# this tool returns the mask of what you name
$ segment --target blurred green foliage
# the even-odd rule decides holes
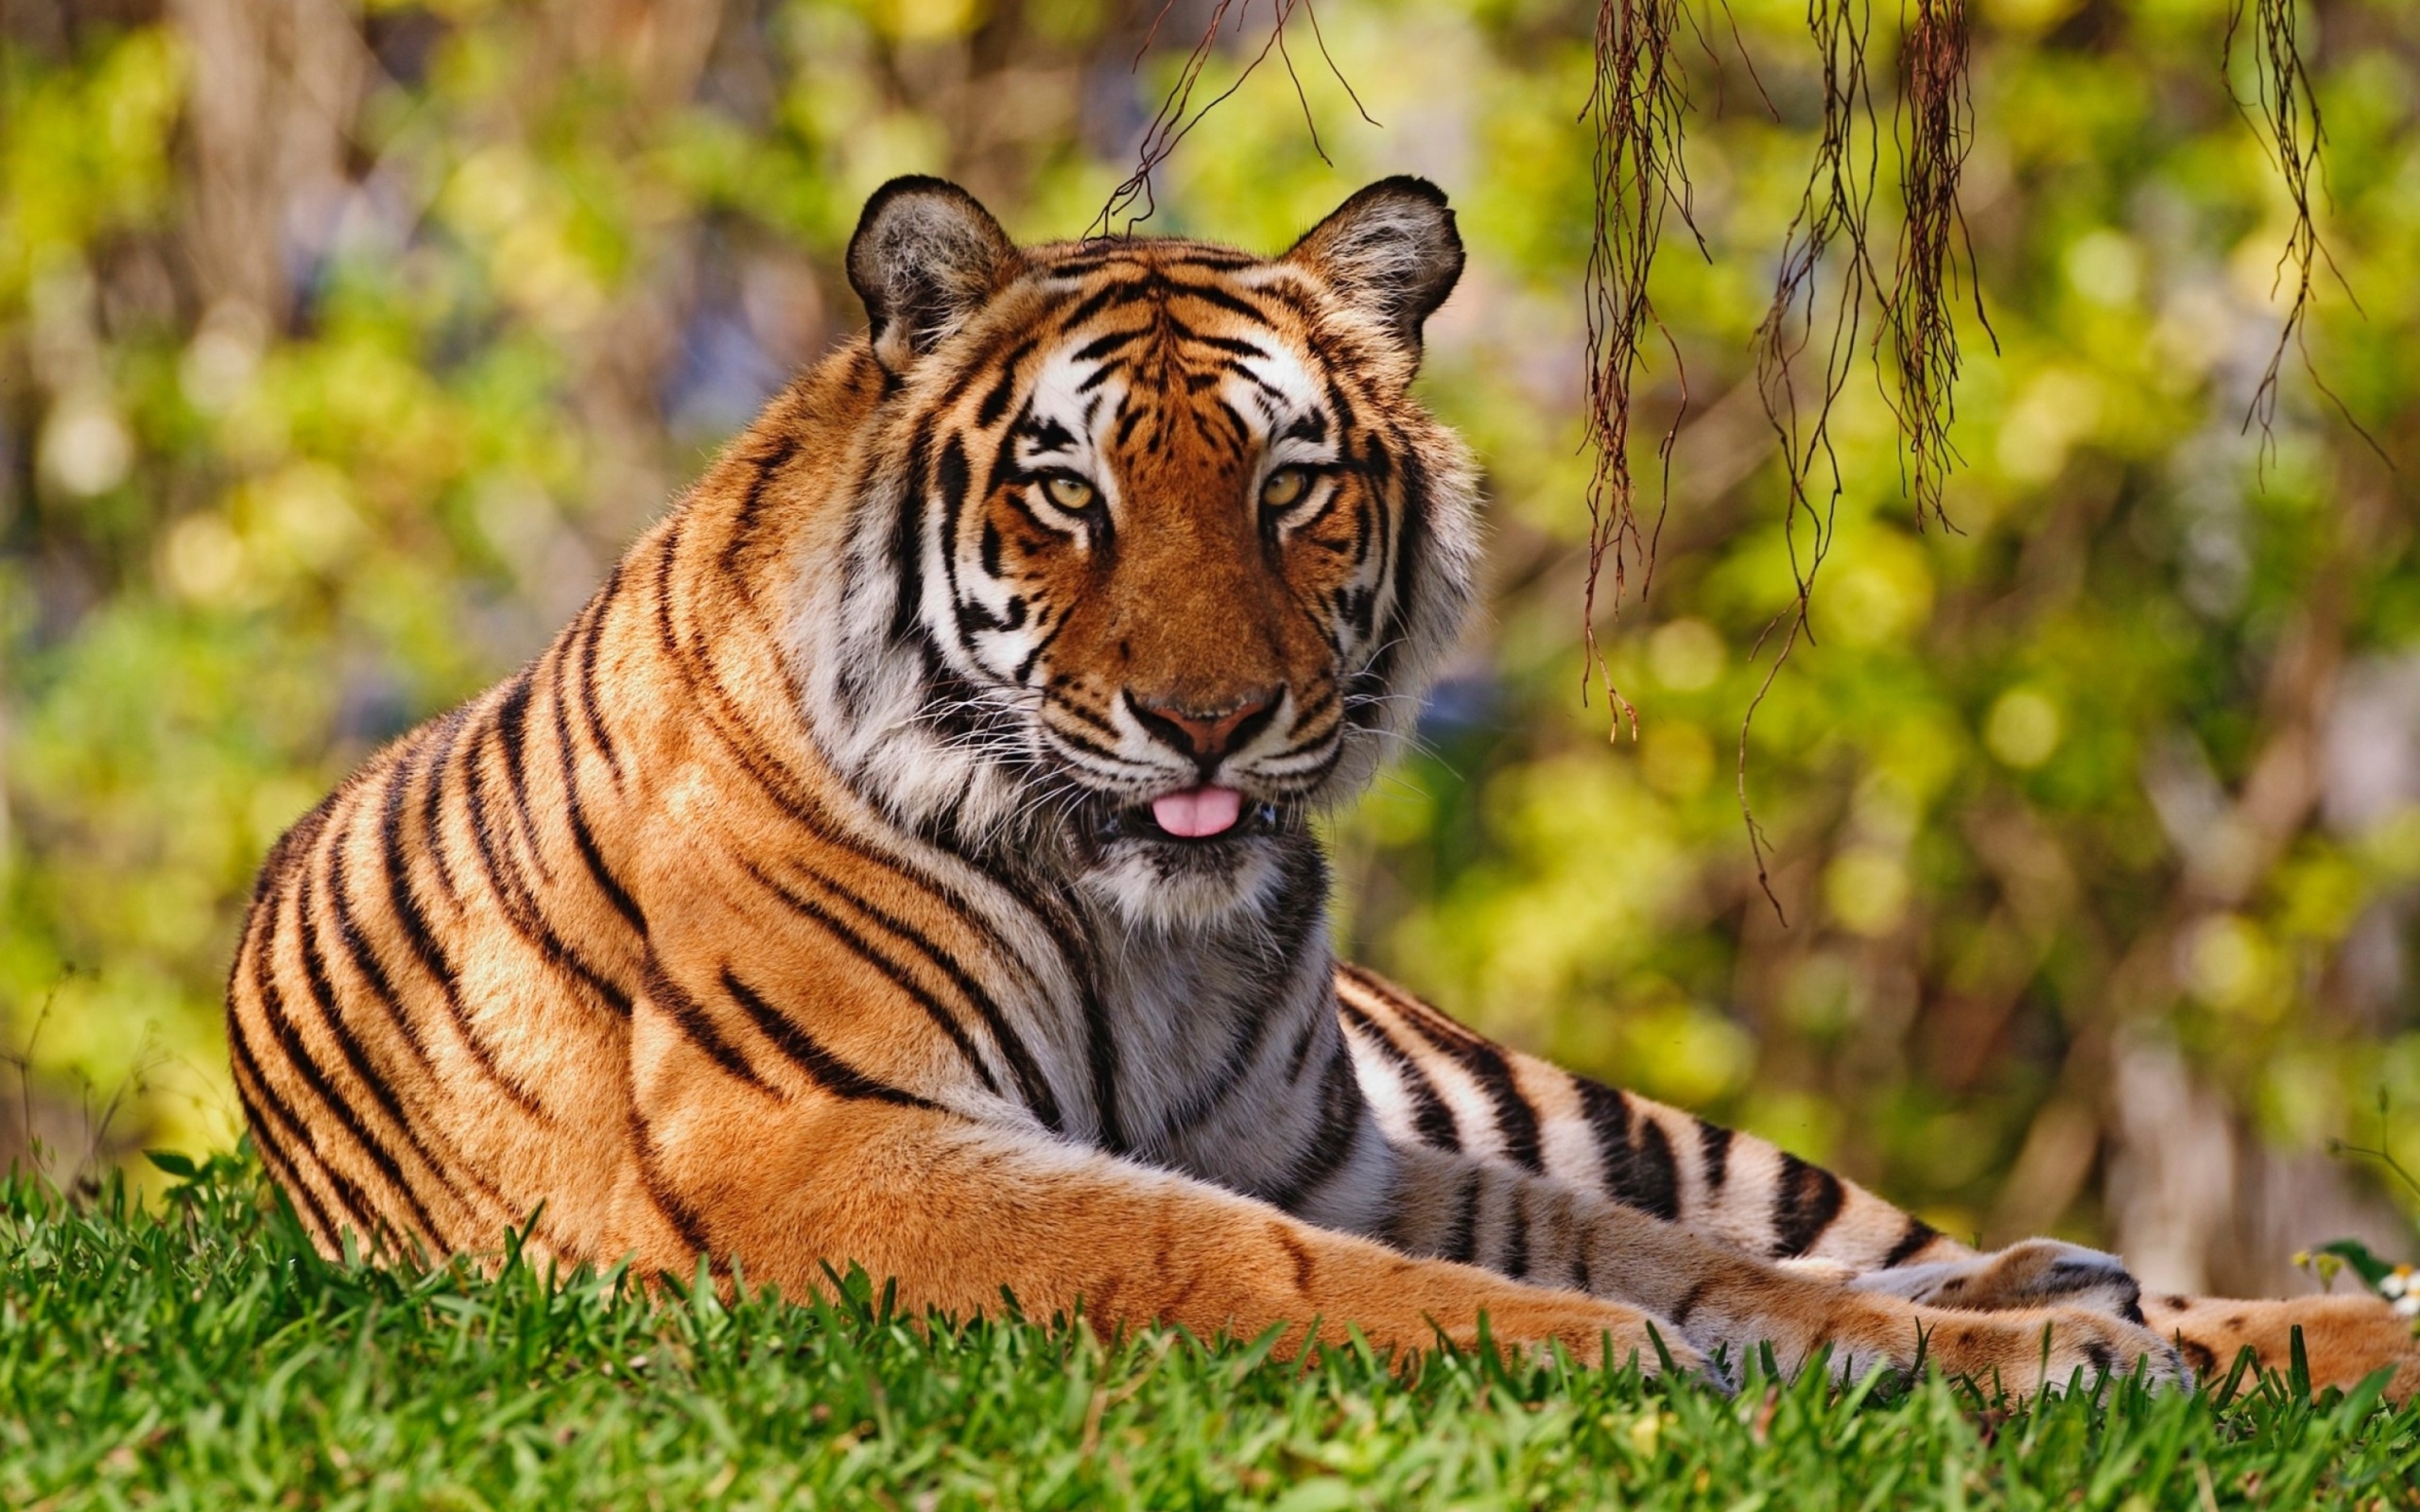
[[[1323,42],[1381,128],[1363,123],[1297,19],[1288,39],[1325,161],[1274,58],[1167,163],[1154,228],[1275,249],[1368,177],[1423,171],[1455,195],[1473,266],[1433,330],[1427,393],[1482,453],[1494,500],[1492,602],[1405,767],[1336,825],[1353,949],[1492,1031],[1783,1140],[1967,1230],[2166,1239],[2195,1281],[2271,1285],[2285,1251],[2382,1198],[2319,1153],[2379,1087],[2420,1102],[2420,594],[2411,479],[2420,470],[2420,12],[2400,0],[2325,0],[2304,12],[2329,142],[2322,234],[2362,309],[2330,284],[2309,340],[2324,380],[2400,472],[2290,370],[2272,450],[2240,424],[2285,309],[2273,282],[2290,206],[2218,70],[2228,0],[1977,0],[1976,125],[1962,203],[1996,351],[1969,310],[1948,533],[1917,531],[1888,407],[1862,365],[1833,419],[1843,487],[1811,622],[1745,741],[1745,787],[1776,849],[1766,900],[1735,792],[1742,717],[1772,660],[1758,634],[1791,600],[1776,454],[1748,356],[1807,165],[1820,87],[1799,0],[1737,0],[1688,41],[1690,212],[1707,255],[1676,234],[1656,272],[1672,347],[1654,345],[1636,469],[1679,412],[1653,589],[1600,620],[1614,678],[1642,712],[1635,744],[1581,698],[1580,271],[1590,228],[1589,9],[1566,0],[1357,0],[1321,12]],[[857,321],[837,258],[865,193],[903,170],[959,177],[1025,237],[1077,235],[1098,209],[1207,8],[1180,6],[1136,70],[1150,13],[1093,0],[626,0],[610,5],[60,4],[0,10],[0,1025],[52,1097],[140,1085],[117,1133],[193,1148],[231,1137],[217,994],[248,877],[275,833],[373,746],[528,656],[754,404]],[[1883,7],[1871,43],[1883,107],[1875,257],[1889,259],[1893,16]],[[1212,66],[1230,79],[1266,35],[1262,7]]]

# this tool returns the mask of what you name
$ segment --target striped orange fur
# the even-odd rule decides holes
[[[323,1247],[490,1253],[511,1225],[543,1255],[687,1274],[701,1257],[798,1294],[856,1261],[918,1306],[1084,1311],[1095,1322],[1340,1337],[1349,1326],[1390,1349],[1495,1337],[1691,1366],[1768,1345],[1794,1370],[1828,1349],[1835,1372],[1930,1360],[2022,1388],[2081,1369],[2210,1370],[2247,1343],[2273,1360],[2299,1321],[2328,1381],[2390,1364],[2420,1383],[2410,1335],[2369,1304],[2147,1302],[2115,1259],[2049,1241],[1978,1255],[1858,1187],[1772,1148],[1499,1047],[1329,953],[1324,862],[1304,818],[1357,792],[1398,737],[1462,618],[1477,558],[1477,473],[1464,449],[1409,396],[1424,321],[1453,286],[1462,255],[1443,197],[1418,180],[1374,184],[1273,260],[1184,240],[1120,240],[1017,249],[962,191],[911,179],[871,200],[849,260],[873,325],[778,395],[532,664],[378,753],[281,840],[265,865],[230,981],[227,1027],[237,1087],[262,1155]]]

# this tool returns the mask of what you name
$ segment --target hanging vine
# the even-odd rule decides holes
[[[1734,783],[1760,887],[1778,917],[1787,918],[1769,878],[1770,841],[1755,817],[1747,786],[1748,752],[1754,717],[1801,638],[1812,636],[1809,613],[1815,583],[1830,549],[1843,480],[1829,427],[1833,406],[1855,368],[1866,301],[1883,287],[1871,257],[1868,230],[1877,175],[1878,137],[1867,55],[1872,23],[1870,0],[1808,0],[1806,22],[1821,65],[1822,104],[1815,153],[1797,210],[1785,235],[1773,294],[1754,339],[1756,387],[1782,457],[1785,485],[1784,536],[1794,586],[1793,601],[1764,627],[1749,655],[1752,665],[1780,637],[1739,727]],[[1808,375],[1805,357],[1816,348],[1815,371]]]
[[[1609,558],[1613,575],[1611,603],[1616,614],[1634,562],[1649,580],[1664,512],[1659,505],[1654,524],[1642,531],[1629,450],[1630,423],[1642,343],[1651,333],[1664,337],[1679,376],[1681,402],[1656,447],[1666,468],[1686,406],[1685,374],[1652,303],[1650,278],[1669,209],[1677,211],[1693,237],[1687,173],[1682,156],[1682,119],[1689,106],[1674,50],[1683,0],[1600,0],[1596,25],[1593,89],[1582,117],[1594,127],[1594,224],[1582,286],[1589,364],[1584,410],[1594,462],[1587,496],[1589,529],[1582,622],[1583,639],[1582,698],[1591,674],[1601,683],[1618,732],[1625,723],[1635,738],[1636,712],[1616,685],[1596,636],[1598,593]]]
[[[2308,348],[2307,322],[2319,269],[2324,266],[2358,309],[2359,304],[2318,234],[2312,202],[2313,192],[2325,193],[2322,153],[2326,135],[2318,99],[2303,55],[2295,0],[2232,0],[2220,66],[2231,99],[2251,127],[2278,173],[2291,207],[2287,237],[2275,265],[2274,290],[2290,290],[2279,333],[2246,408],[2242,430],[2260,429],[2263,462],[2274,454],[2274,427],[2284,365],[2290,351],[2297,354],[2308,378],[2369,448],[2392,468],[2391,458],[2320,376]],[[2249,30],[2255,97],[2246,101],[2235,85],[2237,47]]]
[[[1949,438],[1962,354],[1951,298],[1963,247],[1976,323],[1990,335],[1958,200],[1961,179],[1974,131],[1969,72],[1970,33],[1965,0],[1915,0],[1915,13],[1906,26],[1901,46],[1899,93],[1893,114],[1901,172],[1902,222],[1895,272],[1885,303],[1897,413],[1908,458],[1910,490],[1920,529],[1929,521],[1951,529],[1944,503],[1944,484],[1958,456]]]

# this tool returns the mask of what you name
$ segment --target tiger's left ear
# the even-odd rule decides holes
[[[1283,259],[1314,272],[1341,297],[1379,320],[1398,337],[1416,363],[1422,349],[1422,327],[1454,287],[1465,263],[1463,250],[1444,192],[1425,179],[1399,175],[1360,189],[1304,236]]]
[[[846,253],[847,273],[869,313],[874,355],[895,376],[959,328],[1012,277],[1021,256],[992,215],[964,189],[938,178],[912,176],[889,180],[869,198]]]

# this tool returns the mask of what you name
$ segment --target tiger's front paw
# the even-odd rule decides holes
[[[1706,1355],[1685,1338],[1677,1327],[1634,1309],[1573,1293],[1541,1291],[1534,1296],[1495,1300],[1487,1309],[1491,1333],[1499,1344],[1542,1348],[1558,1343],[1578,1361],[1592,1366],[1606,1363],[1620,1366],[1634,1361],[1645,1375],[1671,1374],[1720,1383]]]
[[[2034,1238],[1977,1257],[1871,1272],[1849,1282],[1856,1290],[1903,1298],[1927,1306],[1956,1311],[2000,1312],[2039,1309],[2070,1309],[2096,1313],[2132,1324],[2142,1324],[2141,1288],[2120,1260],[2111,1254],[2055,1240]]]
[[[1912,1326],[1922,1331],[1927,1362],[1947,1375],[1963,1377],[2019,1395],[2062,1389],[2080,1376],[2087,1387],[2105,1377],[2140,1375],[2149,1385],[2190,1387],[2195,1378],[2176,1345],[2144,1327],[2097,1312],[2072,1308],[2037,1309],[1983,1314],[1915,1307]]]

